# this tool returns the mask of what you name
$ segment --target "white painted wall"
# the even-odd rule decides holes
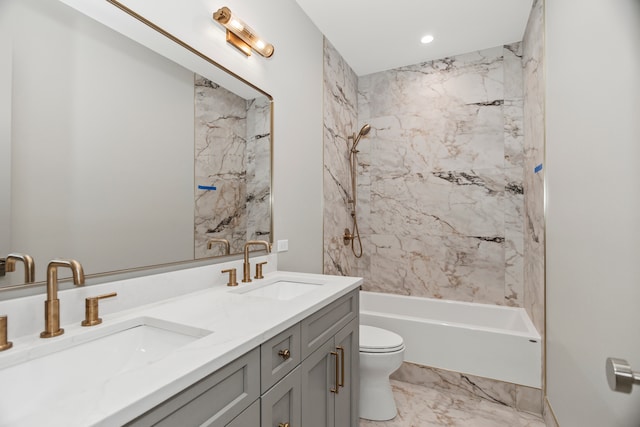
[[[636,370],[640,370],[640,211],[640,20],[640,3],[636,0],[554,0],[546,2],[546,123],[547,229],[547,393],[549,401],[562,427],[637,427],[640,423],[640,389],[637,385],[631,395],[610,392],[605,375],[605,359],[609,356],[626,358]]]
[[[289,239],[289,251],[279,255],[279,269],[320,273],[322,269],[322,69],[322,35],[293,0],[229,0],[224,3],[235,13],[275,47],[275,54],[269,60],[255,55],[248,58],[226,43],[223,29],[211,19],[211,14],[222,5],[216,0],[179,2],[179,11],[175,11],[176,1],[159,0],[150,2],[138,0],[124,0],[123,3],[154,19],[158,25],[162,26],[223,66],[269,93],[275,101],[274,122],[274,240]],[[167,44],[164,39],[103,0],[60,0],[137,39],[173,58],[185,57],[182,48]],[[206,77],[208,65],[201,63],[191,67]]]

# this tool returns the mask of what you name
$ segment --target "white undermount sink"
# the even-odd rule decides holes
[[[76,394],[85,390],[106,384],[111,378],[154,363],[178,349],[211,333],[210,331],[149,317],[140,317],[116,324],[102,326],[95,329],[88,328],[78,334],[66,334],[32,349],[15,363],[0,369],[0,384],[9,385],[0,392],[0,425],[17,421],[27,415],[27,411],[48,406],[66,394]]]
[[[309,283],[286,280],[279,280],[274,282],[266,284],[250,285],[246,285],[246,287],[236,290],[235,293],[279,300],[290,300],[313,291],[320,289],[323,284],[321,283]]]

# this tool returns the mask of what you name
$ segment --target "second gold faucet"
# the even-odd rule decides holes
[[[241,282],[246,283],[251,282],[251,275],[249,257],[249,247],[255,245],[260,245],[264,246],[267,253],[271,253],[271,244],[266,241],[262,240],[250,240],[245,243],[244,248],[243,278]]]

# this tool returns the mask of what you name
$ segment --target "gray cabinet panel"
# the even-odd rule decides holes
[[[300,325],[299,323],[279,334],[261,345],[261,393],[265,392],[278,381],[288,374],[293,368],[299,364],[301,360],[300,341]]]
[[[334,335],[350,321],[358,316],[359,306],[359,295],[358,291],[354,291],[349,294],[326,306],[302,321],[301,326],[302,358],[304,359]]]
[[[300,367],[301,373],[302,418],[304,421],[304,427],[334,427],[334,397],[330,390],[336,387],[335,380],[335,357],[331,353],[334,349],[333,343],[333,338],[325,343],[306,359],[303,362]]]
[[[261,427],[278,427],[287,423],[292,427],[297,427],[301,425],[300,394],[300,368],[298,367],[291,372],[282,380],[261,397]]]
[[[203,426],[222,427],[228,423],[259,397],[260,391],[259,379],[260,357],[259,349],[257,348],[234,361],[179,393],[127,424],[129,426],[179,426],[183,427],[192,426]]]
[[[256,400],[253,404],[246,409],[239,415],[230,422],[226,427],[260,427],[260,400]]]

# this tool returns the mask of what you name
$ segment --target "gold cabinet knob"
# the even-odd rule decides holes
[[[287,421],[287,423],[279,423],[278,427],[290,427],[290,425]]]
[[[94,297],[89,297],[85,299],[85,319],[81,323],[82,326],[93,326],[102,323],[102,319],[98,317],[99,311],[99,300],[114,297],[118,295],[115,291],[111,293],[102,295]]]
[[[229,277],[228,279],[227,286],[237,286],[238,284],[236,276],[236,271],[235,267],[230,269],[223,270],[220,272],[225,273],[229,273]]]
[[[284,350],[280,350],[278,354],[285,360],[289,359],[291,356],[290,350],[288,349],[282,349]]]

